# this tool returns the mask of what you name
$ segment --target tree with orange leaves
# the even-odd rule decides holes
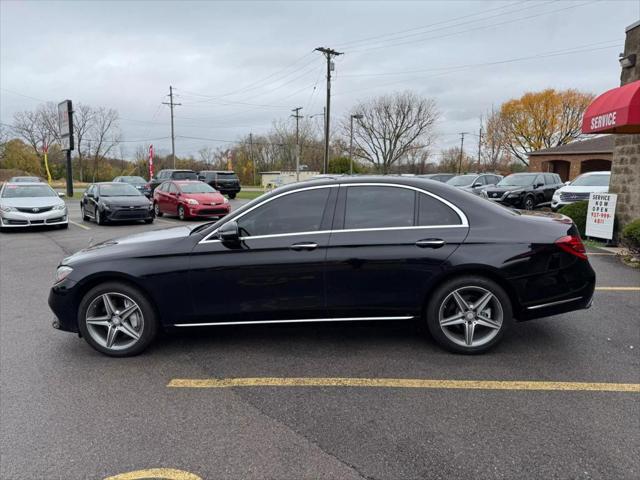
[[[527,154],[537,150],[563,145],[571,142],[581,135],[581,122],[584,111],[594,98],[593,94],[571,89],[560,91],[553,89],[547,89],[539,92],[530,92],[517,99],[510,100],[502,104],[499,114],[501,127],[507,140],[507,148],[514,156],[528,166]]]

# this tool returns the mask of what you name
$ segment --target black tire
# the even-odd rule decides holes
[[[485,277],[473,275],[465,275],[448,280],[437,288],[431,296],[425,311],[427,327],[433,338],[439,345],[452,352],[466,354],[477,354],[482,353],[490,349],[500,341],[513,322],[512,304],[509,297],[501,286],[495,282]],[[441,308],[446,308],[452,300],[450,296],[453,292],[463,288],[489,291],[500,305],[491,303],[494,312],[502,311],[502,321],[499,329],[491,329],[481,326],[474,325],[474,329],[478,328],[477,332],[482,335],[486,335],[487,341],[482,343],[482,336],[479,339],[481,343],[476,346],[461,345],[450,338],[459,335],[464,336],[465,325],[455,325],[446,330],[450,335],[445,334],[445,327],[441,327],[439,317]],[[454,332],[459,326],[459,333]]]
[[[146,296],[136,288],[128,284],[115,281],[110,281],[99,285],[87,292],[80,303],[78,311],[78,326],[82,336],[92,348],[103,354],[114,357],[127,357],[137,355],[141,353],[150,345],[157,335],[159,328],[157,315],[153,306]],[[85,320],[89,305],[98,297],[106,293],[119,293],[127,296],[138,304],[144,318],[143,326],[139,338],[134,345],[128,348],[120,350],[115,350],[107,348],[96,341],[89,332]]]
[[[162,217],[164,212],[160,211],[159,204],[156,202],[154,202],[154,212],[156,217]]]
[[[527,195],[523,201],[523,209],[528,210],[532,210],[534,209],[536,204],[535,199],[532,195]]]
[[[144,222],[146,224],[152,224],[154,220],[154,218],[148,218],[150,219],[145,219]]]
[[[86,215],[85,210],[83,205],[81,203],[81,212],[82,220],[87,222],[91,220],[90,219],[88,215]]]
[[[228,194],[229,199],[235,199],[237,194],[235,193],[232,193]]]
[[[102,214],[99,209],[96,209],[95,214],[95,218],[96,224],[101,225],[102,225],[106,224],[106,220],[103,218]]]
[[[185,211],[183,206],[181,205],[179,205],[177,209],[178,216],[180,220],[185,220]]]

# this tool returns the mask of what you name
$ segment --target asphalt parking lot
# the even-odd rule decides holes
[[[99,355],[75,335],[52,330],[47,297],[57,263],[66,255],[93,243],[117,236],[181,224],[168,216],[149,224],[101,226],[81,221],[77,200],[71,204],[69,229],[0,233],[0,478],[5,479],[132,479],[136,478],[225,479],[264,479],[579,478],[636,479],[640,471],[640,271],[623,266],[613,255],[593,251],[590,259],[599,277],[592,309],[516,325],[499,347],[482,356],[456,356],[440,350],[431,340],[417,334],[412,324],[382,323],[218,327],[159,339],[144,355],[119,360]]]

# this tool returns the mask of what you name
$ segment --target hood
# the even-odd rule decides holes
[[[181,198],[190,199],[194,199],[201,203],[221,204],[224,203],[224,199],[223,195],[217,192],[210,192],[208,193],[183,193]]]
[[[161,254],[165,251],[164,247],[169,251],[177,253],[182,250],[191,250],[193,242],[188,241],[189,235],[193,227],[180,226],[167,229],[148,231],[119,238],[107,240],[88,247],[64,259],[62,264],[73,266],[81,262],[86,261],[119,258],[123,256],[128,257],[147,256]]]
[[[511,191],[524,190],[529,187],[527,186],[508,186],[504,185],[506,186],[495,186],[487,187],[484,191],[490,192],[497,191],[502,192]]]
[[[150,204],[150,200],[142,195],[136,196],[101,196],[99,199],[100,202],[115,206],[144,206]]]
[[[53,206],[65,203],[60,197],[51,197],[35,197],[13,198],[0,198],[0,204],[9,206],[26,208],[37,207]]]
[[[559,188],[555,193],[592,193],[590,192],[599,193],[604,193],[608,192],[609,188],[608,186],[576,186],[569,185]]]

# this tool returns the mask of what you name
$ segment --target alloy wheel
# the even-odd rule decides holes
[[[154,213],[156,217],[159,217],[160,215],[160,211],[158,203],[154,203]]]
[[[96,343],[110,350],[125,350],[137,343],[141,337],[144,327],[144,317],[140,306],[128,296],[118,292],[108,292],[98,296],[91,302],[86,311],[85,323],[89,334]]]
[[[184,207],[182,207],[181,204],[178,208],[178,215],[180,220],[184,220],[185,218],[185,214]]]
[[[524,205],[526,210],[533,210],[534,206],[534,202],[532,198],[530,197],[529,197],[525,199],[525,203]]]
[[[502,304],[494,294],[485,288],[477,286],[467,286],[456,289],[446,296],[440,305],[438,319],[440,328],[446,337],[457,345],[465,347],[478,347],[486,344],[496,337],[502,328],[503,322],[503,311]]]

